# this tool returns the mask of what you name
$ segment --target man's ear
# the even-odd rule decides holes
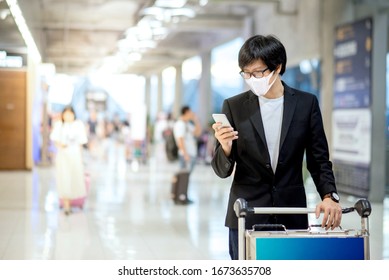
[[[278,75],[280,73],[282,68],[282,64],[280,64],[276,67],[275,71]]]

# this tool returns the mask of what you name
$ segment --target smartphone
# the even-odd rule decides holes
[[[212,113],[212,116],[215,121],[215,122],[219,122],[222,123],[222,127],[227,127],[231,126],[231,125],[227,118],[225,114],[218,114],[214,113],[213,115]]]

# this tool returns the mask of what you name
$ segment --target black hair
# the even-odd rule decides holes
[[[269,69],[270,71],[274,71],[281,64],[281,68],[280,75],[281,75],[285,72],[287,57],[285,49],[283,45],[275,36],[271,35],[266,36],[260,35],[255,35],[248,39],[242,46],[239,52],[239,59],[238,57],[239,67],[242,69],[255,61],[259,59],[263,61]]]
[[[188,110],[189,112],[190,108],[189,106],[183,106],[181,109],[181,115],[184,115]]]
[[[76,115],[74,110],[72,106],[68,105],[67,106],[66,105],[62,111],[61,116],[62,122],[64,122],[64,120],[63,116],[66,111],[69,111],[73,113],[74,117],[74,119],[76,119]]]

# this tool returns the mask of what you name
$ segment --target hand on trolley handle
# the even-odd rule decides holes
[[[315,208],[291,207],[248,207],[247,201],[242,198],[238,198],[235,202],[234,206],[234,210],[237,217],[245,219],[246,216],[250,214],[306,214],[315,213],[317,219],[321,212],[321,203]],[[353,207],[340,208],[340,215],[356,211],[361,218],[362,230],[367,230],[365,223],[367,219],[370,215],[372,210],[370,202],[366,199],[362,198],[355,203]],[[334,218],[331,219],[331,209],[326,213],[324,213],[323,223],[320,225],[327,230],[331,227],[332,230],[336,227],[340,227],[340,219],[338,224],[334,225]],[[330,225],[328,222],[328,220],[333,222]],[[340,204],[334,202],[336,205]],[[339,212],[338,215],[339,218]]]
[[[246,217],[246,215],[251,214],[303,214],[316,213],[317,208],[315,209],[311,208],[291,207],[249,207],[246,200],[242,198],[238,198],[234,204],[234,211],[238,218]],[[372,208],[370,202],[366,199],[359,199],[354,205],[353,207],[341,208],[341,212],[344,214],[349,213],[355,211],[358,213],[361,218],[366,218],[371,215]]]
[[[321,226],[327,230],[330,228],[333,230],[337,227],[339,227],[341,223],[342,213],[342,209],[339,203],[334,202],[334,201],[329,198],[325,198],[324,200],[319,203],[316,207],[315,212],[317,220],[319,218],[321,213],[323,213],[323,219],[321,225]]]
[[[242,198],[238,198],[234,204],[234,209],[235,213],[239,219],[239,223],[243,221],[242,225],[244,225],[245,218],[247,215],[258,214],[307,214],[311,213],[320,214],[320,204],[315,208],[289,207],[249,207],[246,200]],[[361,229],[364,231],[368,231],[368,227],[367,220],[370,215],[372,210],[371,203],[366,199],[361,198],[355,203],[353,207],[344,208],[340,208],[340,215],[348,213],[355,211],[358,213],[361,218]],[[330,215],[332,214],[328,213],[323,219],[324,222],[326,217],[331,220]],[[328,224],[324,228],[329,229]],[[333,227],[340,227],[340,223],[339,225]],[[320,226],[324,227],[323,224]],[[340,204],[334,203],[338,205]]]

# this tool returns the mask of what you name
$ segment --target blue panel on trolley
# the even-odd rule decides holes
[[[256,238],[256,259],[261,260],[364,260],[364,241],[363,237],[326,237],[320,238],[322,237],[308,238],[301,237],[297,238]]]

